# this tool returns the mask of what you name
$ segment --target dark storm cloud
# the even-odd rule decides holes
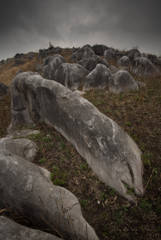
[[[48,42],[51,41],[54,45],[69,46],[69,47],[81,45],[87,43],[92,44],[97,43],[101,43],[118,48],[130,48],[137,45],[143,51],[147,51],[161,54],[161,38],[160,23],[161,17],[160,13],[161,5],[161,0],[139,0],[132,1],[126,0],[73,0],[29,0],[25,1],[21,0],[1,0],[0,11],[0,59],[4,57],[11,56],[18,52],[23,52],[31,50],[37,50],[42,47],[48,47]]]

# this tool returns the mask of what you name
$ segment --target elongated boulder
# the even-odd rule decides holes
[[[85,77],[88,73],[88,71],[82,66],[78,64],[64,63],[58,68],[55,74],[55,81],[56,81],[68,88],[72,90],[76,90],[83,86]]]
[[[105,65],[101,64],[97,64],[96,68],[87,75],[85,79],[83,90],[84,91],[92,89],[103,89],[107,87],[109,82],[110,72],[109,70]]]
[[[130,200],[135,200],[135,196],[127,194],[127,186],[128,186],[134,189],[136,194],[141,195],[143,194],[142,178],[142,170],[141,153],[139,149],[132,139],[112,120],[103,114],[87,100],[75,93],[67,89],[58,83],[44,79],[38,74],[28,72],[17,75],[11,84],[12,104],[12,121],[10,126],[10,130],[20,123],[18,122],[27,119],[25,120],[32,122],[39,120],[43,121],[52,126],[65,137],[68,141],[72,143],[83,158],[87,161],[89,165],[99,178],[106,184],[117,190],[120,194]],[[24,113],[26,117],[22,117]]]
[[[57,233],[65,239],[80,240],[85,240],[89,239],[94,240],[99,240],[91,226],[87,223],[83,217],[78,199],[69,191],[61,187],[53,185],[46,175],[46,174],[42,169],[30,162],[19,156],[9,153],[7,149],[5,143],[7,138],[2,138],[0,141],[0,200],[5,203],[9,207],[15,211],[19,212],[24,216],[35,222],[38,227],[46,227],[46,229],[50,229],[53,234]]]
[[[136,81],[134,79],[129,72],[123,70],[119,70],[110,77],[109,83],[108,88],[109,86],[109,91],[117,94],[121,93],[126,92],[137,90],[138,90],[138,85]]]
[[[0,239],[7,240],[59,240],[61,239],[51,234],[46,233],[39,230],[32,229],[21,225],[8,218],[1,216],[0,217]]]

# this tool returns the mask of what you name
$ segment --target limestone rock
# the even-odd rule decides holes
[[[102,64],[97,64],[96,68],[86,76],[84,84],[83,91],[84,91],[96,88],[97,89],[103,89],[107,87],[109,82],[110,72],[108,68]]]
[[[10,129],[14,129],[19,124],[19,120],[26,119],[23,116],[24,112],[30,119],[30,121],[43,121],[52,126],[66,138],[70,142],[71,142],[78,152],[86,161],[99,178],[107,185],[117,190],[121,195],[130,200],[135,201],[134,195],[127,194],[127,188],[125,184],[134,189],[136,194],[141,195],[143,194],[142,178],[143,170],[142,171],[141,153],[139,149],[132,139],[112,120],[98,111],[91,103],[82,97],[66,88],[62,85],[58,83],[44,79],[39,74],[28,72],[17,75],[11,84],[12,104],[12,119]],[[21,109],[19,103],[21,99]],[[18,101],[15,101],[15,96]]]
[[[58,68],[55,74],[55,81],[56,81],[68,88],[72,90],[76,90],[81,87],[83,86],[84,81],[85,77],[88,73],[88,71],[82,66],[78,64],[64,63]]]
[[[87,58],[88,60],[88,58],[93,56],[95,54],[91,47],[89,46],[91,45],[84,45],[84,46],[73,53],[72,58],[74,58],[79,61],[80,60],[84,59],[82,58]]]
[[[93,56],[88,58],[84,58],[78,62],[78,63],[89,71],[93,71],[91,70],[95,69],[96,65],[99,63],[100,63],[106,66],[107,67],[109,67],[108,63],[104,60],[99,57],[100,56],[94,55]]]
[[[14,155],[20,156],[26,159],[27,160],[32,162],[36,156],[37,150],[36,144],[32,141],[28,139],[23,138],[17,139],[5,138],[2,145],[1,146],[6,149],[7,152],[9,153],[16,154]]]
[[[129,57],[130,61],[132,61],[136,58],[141,56],[141,54],[137,48],[133,48],[128,51],[127,52],[127,56]]]
[[[160,72],[156,66],[148,59],[145,57],[138,57],[134,59],[131,69],[131,72],[135,74],[136,76],[141,77],[148,78],[153,77],[160,76]]]
[[[128,91],[138,90],[138,85],[137,83],[133,78],[129,72],[123,70],[119,70],[119,71],[115,73],[110,77],[109,86],[109,91],[117,94],[124,92],[130,92]]]
[[[118,66],[121,67],[128,67],[130,63],[129,57],[125,56],[122,56],[118,61]]]
[[[105,50],[104,55],[104,59],[108,62],[115,58],[116,57],[115,54],[115,50],[111,48],[107,50]]]
[[[7,149],[4,144],[5,139],[0,139],[0,198],[2,202],[6,203],[7,206],[14,210],[19,212],[23,215],[35,222],[39,228],[43,227],[50,228],[53,234],[60,233],[59,235],[66,239],[70,239],[77,240],[75,239],[84,240],[90,239],[93,240],[99,240],[95,233],[91,226],[87,223],[83,217],[78,199],[70,192],[63,188],[58,186],[54,186],[49,179],[45,176],[44,171],[34,164],[29,161],[27,161],[23,158],[13,154],[8,153]]]
[[[55,78],[55,73],[59,66],[63,64],[65,61],[65,59],[63,58],[64,57],[58,54],[57,54],[53,56],[50,60],[48,64],[48,68],[44,70],[43,69],[44,74],[45,74],[47,75],[46,73],[48,69],[48,71],[48,78],[52,80],[56,79]]]
[[[7,240],[59,240],[61,239],[51,234],[46,233],[39,230],[32,229],[21,225],[8,218],[1,216],[0,217],[0,239]]]

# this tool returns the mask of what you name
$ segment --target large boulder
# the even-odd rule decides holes
[[[95,54],[95,53],[92,49],[90,45],[84,45],[84,46],[73,53],[72,58],[78,60],[78,61],[84,59],[82,58],[86,58],[93,57],[91,56]]]
[[[18,125],[24,121],[24,124],[30,122],[43,121],[52,126],[66,138],[70,142],[71,142],[78,152],[86,161],[99,178],[107,185],[117,190],[121,195],[130,200],[135,201],[134,195],[129,195],[127,192],[127,186],[134,189],[135,193],[139,195],[143,195],[142,176],[143,172],[141,158],[141,153],[139,149],[132,139],[111,119],[104,115],[88,101],[82,97],[66,88],[57,82],[44,79],[38,74],[30,72],[26,72],[16,76],[11,85],[12,105],[12,119],[10,127],[10,131],[14,129]]]
[[[65,61],[64,57],[58,54],[55,55],[49,60],[48,65],[45,65],[43,70],[43,74],[44,74],[46,78],[53,80],[55,79],[55,73],[59,66],[63,64]]]
[[[0,216],[0,239],[7,240],[59,240],[61,239],[51,234],[43,232],[39,230],[32,229],[21,225],[17,223],[10,219],[3,216]]]
[[[72,90],[76,90],[83,86],[84,81],[85,77],[88,73],[88,71],[82,66],[78,64],[64,63],[57,69],[57,70],[55,74],[55,81],[56,81],[68,88]]]
[[[0,96],[7,94],[8,90],[8,88],[4,83],[0,82]]]
[[[130,63],[129,57],[127,56],[123,56],[117,61],[119,62],[117,62],[119,67],[128,67]]]
[[[109,70],[105,65],[101,64],[97,64],[96,68],[86,76],[84,84],[83,91],[89,90],[92,89],[103,89],[107,87],[109,82],[110,72]]]
[[[110,48],[105,45],[100,44],[96,44],[91,47],[95,53],[96,55],[103,56],[104,52],[104,51],[109,49]]]
[[[117,94],[125,92],[133,91],[134,90],[138,90],[138,85],[136,81],[134,79],[129,72],[123,70],[119,70],[110,77],[109,86],[108,84],[109,90],[109,91]]]
[[[148,58],[144,57],[139,57],[135,58],[131,67],[131,72],[137,76],[140,77],[148,78],[153,77],[159,76],[160,75],[160,71],[158,69]]]
[[[85,240],[89,239],[93,240],[97,240],[98,238],[95,233],[91,226],[86,222],[82,215],[81,208],[78,200],[72,193],[67,190],[63,188],[58,186],[54,186],[48,178],[42,169],[37,166],[31,162],[26,160],[20,156],[13,154],[8,152],[8,148],[6,148],[6,138],[0,139],[0,198],[3,203],[12,210],[16,211],[36,223],[37,227],[45,229],[49,229],[53,234],[57,233],[65,239],[81,240]]]

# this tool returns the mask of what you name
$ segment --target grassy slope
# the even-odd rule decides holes
[[[141,80],[147,84],[147,88],[135,92],[123,94],[117,96],[106,92],[106,90],[98,91],[90,91],[84,96],[90,101],[102,112],[117,122],[136,142],[142,151],[142,159],[144,163],[144,179],[145,193],[143,198],[138,199],[138,207],[119,196],[111,189],[105,186],[92,172],[88,167],[86,163],[69,143],[58,133],[52,128],[43,124],[38,124],[35,128],[41,130],[39,135],[29,137],[37,143],[39,152],[35,160],[35,163],[47,168],[52,172],[52,179],[54,183],[65,187],[74,193],[78,198],[82,206],[83,214],[87,220],[95,229],[101,239],[130,239],[148,240],[161,238],[161,170],[161,143],[160,139],[161,133],[161,77],[154,79],[136,79]],[[0,81],[9,84],[17,71],[22,68],[25,71],[30,70],[34,71],[35,63],[38,61],[36,53],[35,58],[18,67],[12,67],[13,63],[10,63],[0,69]],[[6,136],[6,130],[10,121],[10,95],[4,97],[0,102],[0,137]],[[71,52],[63,51],[62,55],[69,61]]]

